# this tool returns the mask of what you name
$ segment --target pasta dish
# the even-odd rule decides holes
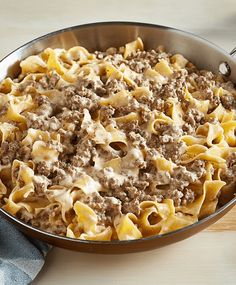
[[[234,193],[236,180],[236,90],[232,82],[226,80],[223,76],[204,70],[200,70],[181,54],[169,54],[162,45],[153,50],[145,51],[142,39],[138,38],[124,46],[91,53],[81,46],[75,46],[68,50],[47,48],[39,54],[30,56],[20,62],[21,72],[16,79],[7,78],[0,82],[0,205],[6,211],[32,226],[58,235],[87,240],[128,240],[167,233],[187,226],[215,212],[224,196]]]

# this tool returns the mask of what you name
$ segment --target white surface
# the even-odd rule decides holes
[[[202,0],[195,1],[185,0],[180,1],[168,0],[147,0],[143,1],[133,0],[90,0],[82,1],[78,0],[54,1],[42,0],[38,1],[28,0],[0,0],[0,57],[2,57],[20,45],[34,38],[49,32],[68,26],[97,21],[118,20],[124,20],[146,22],[171,26],[192,32],[202,36],[229,51],[236,45],[236,0],[210,0],[206,1]],[[185,241],[157,250],[143,253],[115,256],[111,256],[77,253],[56,248],[49,253],[45,267],[33,283],[35,285],[67,284],[71,285],[78,284],[95,285],[106,284],[142,285],[171,284],[191,285],[204,284],[211,285],[224,284],[231,285],[236,284],[236,232],[203,232]]]
[[[32,0],[0,0],[0,37],[1,41],[0,58],[20,45],[34,38],[49,32],[73,25],[98,21],[121,20],[147,22],[170,26],[193,32],[210,40],[228,50],[232,49],[236,42],[235,32],[236,22],[236,0],[200,0],[196,1],[190,0],[108,0],[88,0],[84,1],[78,0],[42,0],[38,1]]]
[[[32,285],[58,285],[63,284],[76,285],[80,284],[93,285],[107,284],[116,285],[171,285],[220,285],[224,284],[231,285],[236,285],[236,233],[233,232],[223,233],[204,232],[189,239],[167,247],[147,252],[122,255],[98,255],[82,253],[76,253],[61,249],[54,249],[49,254],[46,265],[35,281]]]

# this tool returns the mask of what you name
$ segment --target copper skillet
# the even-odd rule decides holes
[[[0,63],[0,81],[7,76],[13,77],[17,75],[19,71],[19,61],[30,55],[38,53],[47,47],[56,48],[69,48],[76,45],[82,45],[91,51],[96,50],[103,50],[112,46],[121,46],[128,42],[134,40],[138,35],[142,38],[147,49],[155,48],[159,45],[164,45],[168,51],[174,53],[178,52],[183,54],[200,68],[204,68],[212,71],[216,73],[220,71],[225,73],[234,82],[236,82],[236,61],[232,57],[236,50],[233,50],[230,55],[225,51],[211,43],[194,35],[175,29],[167,27],[149,24],[128,22],[107,22],[103,23],[96,23],[76,26],[57,31],[38,38],[20,47],[5,57]],[[236,203],[236,197],[232,194],[215,213],[205,218],[194,224],[167,234],[154,236],[137,240],[125,241],[113,241],[107,242],[78,240],[54,235],[28,225],[1,209],[0,210],[1,217],[5,218],[26,234],[56,246],[78,251],[109,254],[135,252],[153,249],[167,245],[187,238],[202,230],[215,222],[228,212]]]

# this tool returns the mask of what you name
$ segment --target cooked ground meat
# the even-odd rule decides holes
[[[187,110],[185,114],[185,118],[184,118],[186,123],[187,123],[194,127],[195,130],[198,126],[199,126],[201,121],[204,117],[204,114],[198,110],[196,109],[191,109],[191,108]]]
[[[176,142],[179,140],[183,133],[182,129],[179,126],[175,125],[169,125],[164,124],[156,126],[156,130],[158,133],[158,137],[161,144],[171,143]]]
[[[166,159],[171,159],[173,162],[178,163],[180,162],[182,154],[185,152],[185,146],[183,142],[182,141],[176,142],[177,141],[173,142],[175,143],[171,142],[164,143],[161,147],[160,151]]]
[[[220,97],[222,105],[227,109],[231,110],[235,110],[236,108],[236,95],[235,97],[228,95],[224,94],[226,95],[221,96],[221,99]]]
[[[8,202],[8,197],[14,187],[22,187],[30,185],[30,191],[23,195],[23,202],[33,202],[39,200],[46,205],[29,213],[23,206],[17,213],[18,217],[34,226],[61,235],[66,235],[67,226],[76,220],[74,204],[79,201],[87,205],[96,213],[99,227],[109,226],[113,228],[115,219],[131,212],[138,217],[141,213],[140,203],[144,201],[155,201],[161,203],[167,199],[172,199],[175,206],[189,206],[200,193],[195,193],[194,184],[203,185],[206,178],[206,168],[213,164],[212,176],[214,180],[218,169],[222,167],[211,156],[197,155],[195,160],[191,160],[193,153],[188,154],[189,149],[196,147],[188,136],[193,136],[192,140],[201,138],[205,147],[210,149],[208,134],[198,134],[198,127],[208,123],[221,126],[224,141],[220,147],[231,147],[227,158],[226,152],[222,156],[226,161],[226,169],[222,168],[218,173],[226,183],[235,184],[236,170],[236,156],[234,151],[235,143],[232,137],[234,129],[227,133],[227,120],[235,120],[236,92],[234,86],[224,78],[204,70],[198,70],[191,62],[165,52],[162,47],[149,51],[139,50],[127,51],[124,47],[120,49],[111,48],[103,52],[99,51],[90,54],[83,50],[77,51],[63,52],[57,61],[62,64],[61,68],[45,68],[44,75],[41,70],[22,72],[18,79],[14,79],[14,87],[18,92],[16,96],[7,92],[6,87],[0,85],[1,93],[5,100],[0,112],[0,172],[7,167],[11,168],[11,182],[7,193],[0,193],[0,206]],[[208,110],[202,110],[195,101],[209,100]],[[47,62],[48,53],[43,52],[38,60]],[[221,104],[224,108],[219,114],[211,113]],[[191,158],[186,163],[184,157]],[[218,146],[213,139],[214,148]],[[12,132],[8,124],[14,127]],[[37,70],[37,64],[32,65]],[[10,109],[11,104],[16,105]]]
[[[43,175],[47,177],[49,177],[53,172],[53,167],[52,167],[49,165],[44,161],[40,162],[39,161],[36,165],[37,173],[41,175]]]
[[[227,170],[226,168],[223,172],[223,179],[228,183],[236,183],[236,152],[235,152],[228,156],[227,161]]]
[[[58,81],[59,81],[60,77],[56,72],[51,72],[51,73],[44,75],[39,81],[39,82],[42,86],[43,88],[47,90],[49,89],[53,89],[55,88]]]
[[[206,170],[206,166],[205,168],[206,164],[205,161],[201,160],[195,160],[195,161],[186,167],[188,171],[195,173],[198,179],[202,177],[204,174],[205,176]]]
[[[33,182],[35,187],[35,191],[38,195],[39,197],[41,196],[45,196],[45,192],[50,184],[51,184],[51,182],[46,176],[42,175],[35,175],[33,178]]]
[[[39,228],[43,230],[51,233],[60,235],[65,236],[67,227],[65,222],[62,220],[61,213],[61,207],[59,206],[55,206],[53,207],[49,207],[42,210],[36,215],[37,214],[33,214],[29,213],[25,208],[20,209],[18,213],[17,212],[17,217],[30,224],[34,227]]]
[[[133,53],[127,58],[128,64],[131,68],[138,70],[140,72],[143,72],[146,67],[154,67],[157,62],[161,59],[168,59],[168,54],[164,52],[160,52],[157,48],[157,50],[143,51],[138,51],[134,53]]]
[[[191,172],[186,169],[186,167],[182,166],[178,166],[173,169],[173,171],[172,180],[170,186],[170,188],[175,189],[182,190],[187,187],[190,183],[193,183],[197,181],[198,179],[198,178],[195,172]]]
[[[195,194],[193,190],[191,189],[185,188],[183,192],[182,191],[183,195],[181,200],[181,204],[184,205],[186,205],[191,203],[194,202],[196,194],[195,196]]]
[[[2,142],[0,151],[1,159],[1,164],[4,165],[11,163],[12,163],[15,158],[16,158],[17,152],[19,150],[20,146],[19,142],[15,141],[11,142],[3,141],[5,142]]]

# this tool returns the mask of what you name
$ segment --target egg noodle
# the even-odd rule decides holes
[[[236,91],[232,84],[219,75],[200,71],[180,54],[167,54],[161,46],[155,51],[145,51],[142,40],[138,38],[118,49],[110,48],[105,52],[88,52],[84,47],[76,46],[68,50],[47,48],[38,55],[29,56],[20,63],[21,71],[17,79],[6,78],[0,84],[0,139],[1,145],[0,160],[0,205],[9,213],[38,228],[68,237],[89,240],[128,240],[167,233],[187,226],[215,212],[222,196],[235,191],[235,167],[236,138],[235,134],[236,120],[235,103]]]

